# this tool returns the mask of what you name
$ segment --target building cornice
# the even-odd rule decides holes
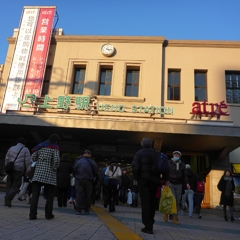
[[[164,47],[193,47],[210,48],[240,48],[240,41],[224,41],[206,40],[165,40],[164,43]]]
[[[147,36],[86,36],[68,35],[57,35],[56,37],[55,35],[56,42],[104,42],[108,42],[131,43],[150,43],[163,44],[164,40],[165,42],[165,37]]]

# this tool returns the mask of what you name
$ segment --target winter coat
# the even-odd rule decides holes
[[[150,148],[144,148],[140,150],[135,154],[135,155],[132,162],[132,171],[134,179],[138,180],[139,179],[145,179],[155,183],[159,184],[160,180],[160,174],[157,173],[152,171],[153,166],[155,163],[155,158],[156,156],[154,150]]]
[[[52,185],[56,185],[57,183],[57,169],[59,165],[60,161],[59,150],[53,148],[47,147],[43,147],[31,155],[32,160],[36,163],[34,175],[32,179],[32,182],[36,181]]]
[[[15,162],[14,163],[14,169],[15,171],[19,171],[25,174],[28,167],[30,167],[31,163],[30,153],[27,147],[25,147],[22,143],[18,143],[17,145],[10,147],[8,151],[7,152],[5,159],[5,165],[9,162],[11,162],[15,160],[16,155],[17,157],[18,152],[19,154]],[[22,149],[20,153],[19,152],[22,147]]]
[[[72,165],[71,161],[67,160],[61,160],[59,166],[57,170],[57,187],[61,188],[65,188],[65,189],[70,187],[70,174],[73,172]]]
[[[169,165],[170,169],[169,176],[169,182],[176,185],[185,185],[190,182],[188,180],[187,169],[185,168],[185,164],[182,162],[179,163],[179,170],[177,170],[176,165],[176,164],[172,159],[170,160],[169,161]]]
[[[126,189],[130,188],[130,179],[127,174],[122,174],[121,177],[121,187]]]
[[[221,191],[220,201],[220,205],[222,205],[233,206],[234,202],[234,197],[233,192],[235,192],[235,185],[233,180],[233,178],[231,182],[232,186],[232,193],[231,191],[230,196],[226,196],[225,194],[227,182],[228,181],[224,179],[224,176],[222,176],[217,186],[219,190],[220,191]]]
[[[77,160],[76,161],[74,165],[74,171],[76,180],[77,179],[84,179],[93,180],[98,177],[98,167],[95,161],[90,158],[84,157],[82,157]]]
[[[186,171],[185,171],[188,177],[188,182],[190,186],[191,190],[195,191],[196,189],[196,180],[194,175],[191,169],[186,169]],[[186,191],[187,187],[186,184],[184,184],[184,188]]]

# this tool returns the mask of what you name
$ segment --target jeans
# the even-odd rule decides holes
[[[89,211],[91,204],[91,199],[93,188],[93,181],[88,179],[76,179],[75,185],[76,191],[76,201],[77,207],[76,211],[79,212],[80,212],[84,209],[85,212],[89,212]]]
[[[10,200],[12,200],[19,191],[19,189],[22,183],[22,174],[24,174],[20,171],[13,171],[12,173],[8,174],[7,178],[6,189],[6,197]]]
[[[192,217],[193,213],[193,206],[194,192],[191,188],[190,190],[185,190],[184,198],[185,202],[188,201],[189,209],[189,217]]]
[[[178,185],[179,184],[175,184],[169,183],[169,186],[176,200],[177,212],[177,214],[173,214],[174,216],[178,215],[178,214],[180,210],[180,206],[182,194],[182,184]]]

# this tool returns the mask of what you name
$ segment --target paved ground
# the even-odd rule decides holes
[[[240,239],[240,220],[237,219],[234,223],[224,221],[222,211],[205,209],[202,210],[203,218],[199,220],[195,214],[193,219],[189,219],[187,215],[179,216],[180,225],[175,225],[170,222],[165,223],[162,219],[162,214],[157,212],[155,217],[154,234],[152,235],[142,233],[141,212],[140,208],[132,208],[128,206],[117,206],[115,213],[110,214],[103,208],[102,204],[97,204],[93,206],[90,215],[75,215],[72,205],[65,208],[58,208],[55,200],[54,210],[55,218],[51,220],[46,220],[44,216],[44,205],[45,201],[42,196],[40,197],[38,215],[38,219],[30,221],[28,217],[29,211],[29,206],[25,201],[21,202],[16,199],[12,201],[13,206],[10,208],[4,206],[4,192],[0,192],[0,240],[22,240],[35,239],[33,240],[55,239],[59,240],[63,239],[67,240],[76,239],[86,239],[95,240],[99,239],[112,240],[116,239],[125,240],[133,240],[144,239],[148,240],[159,239],[163,240],[184,239],[209,239],[213,240],[230,239]],[[235,212],[235,217],[240,219],[240,212]]]

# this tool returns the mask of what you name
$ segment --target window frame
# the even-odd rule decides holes
[[[49,91],[50,83],[52,72],[52,66],[50,65],[48,66],[46,66],[44,76],[44,78],[41,91],[41,96],[43,96],[47,95]],[[47,70],[50,69],[50,71]]]
[[[167,93],[167,100],[170,101],[180,101],[181,99],[181,69],[168,69],[168,78]],[[179,84],[173,83],[174,84],[169,84],[169,75],[171,72],[175,73],[179,73]],[[178,99],[174,97],[174,89],[178,89],[177,88],[179,89],[179,99]],[[171,86],[173,86],[173,94],[171,94]],[[173,99],[171,99],[171,95],[173,95]]]
[[[71,94],[74,94],[83,95],[84,91],[86,76],[86,65],[82,64],[81,65],[77,64],[79,65],[74,65],[73,75],[72,80],[73,78],[72,83]],[[81,71],[79,75],[78,84],[76,80],[77,69],[80,69],[80,71],[84,69],[85,70],[84,75],[84,80],[80,79],[81,75]],[[82,85],[82,93],[80,92],[75,92],[77,93],[74,92],[75,88],[75,84],[81,85],[80,86],[80,90]]]
[[[124,96],[129,97],[138,97],[139,95],[139,89],[140,83],[139,85],[140,79],[140,66],[126,66],[125,81],[125,87]],[[127,95],[127,89],[130,85],[130,92],[133,93],[134,91],[134,89],[133,88],[137,86],[137,95],[132,95],[134,94]],[[137,84],[134,83],[133,78],[133,72],[138,72],[138,79]],[[131,82],[132,83],[128,84],[128,77],[129,76],[128,72],[132,72],[130,73],[131,75]]]
[[[225,73],[225,80],[226,98],[226,102],[229,104],[240,104],[240,71],[234,70],[226,70]],[[229,99],[228,95],[228,91],[231,91],[232,99],[232,101],[230,102],[227,100]],[[227,81],[227,76],[231,76],[232,79],[228,81],[232,81],[228,84]],[[234,97],[235,93],[238,97],[238,101],[234,101]],[[238,79],[233,79],[232,75],[233,76],[239,76]],[[231,87],[227,87],[229,86],[227,85],[232,85]],[[234,81],[236,81],[235,84],[234,83]],[[234,84],[236,86],[233,86]]]
[[[111,96],[112,89],[113,73],[113,66],[110,65],[108,66],[103,65],[105,66],[100,66],[99,73],[99,80],[98,95],[103,96]],[[102,85],[104,88],[104,93],[106,93],[106,91],[108,91],[106,87],[109,86],[110,84],[109,90],[109,94],[103,94],[101,93]],[[111,71],[111,81],[108,82],[107,79],[107,71]],[[102,76],[104,71],[106,71],[105,74],[105,78],[103,82],[102,80]]]
[[[194,70],[194,101],[199,102],[208,101],[207,83],[208,83],[207,79],[207,75],[208,71],[206,70]],[[205,86],[201,86],[201,85],[196,86],[196,81],[200,81],[196,78],[196,74],[204,74],[205,76]],[[196,93],[197,89],[198,91],[199,89],[202,96],[204,92],[203,90],[205,90],[205,98],[203,97],[199,98],[201,99],[196,99],[196,97],[198,97]]]

